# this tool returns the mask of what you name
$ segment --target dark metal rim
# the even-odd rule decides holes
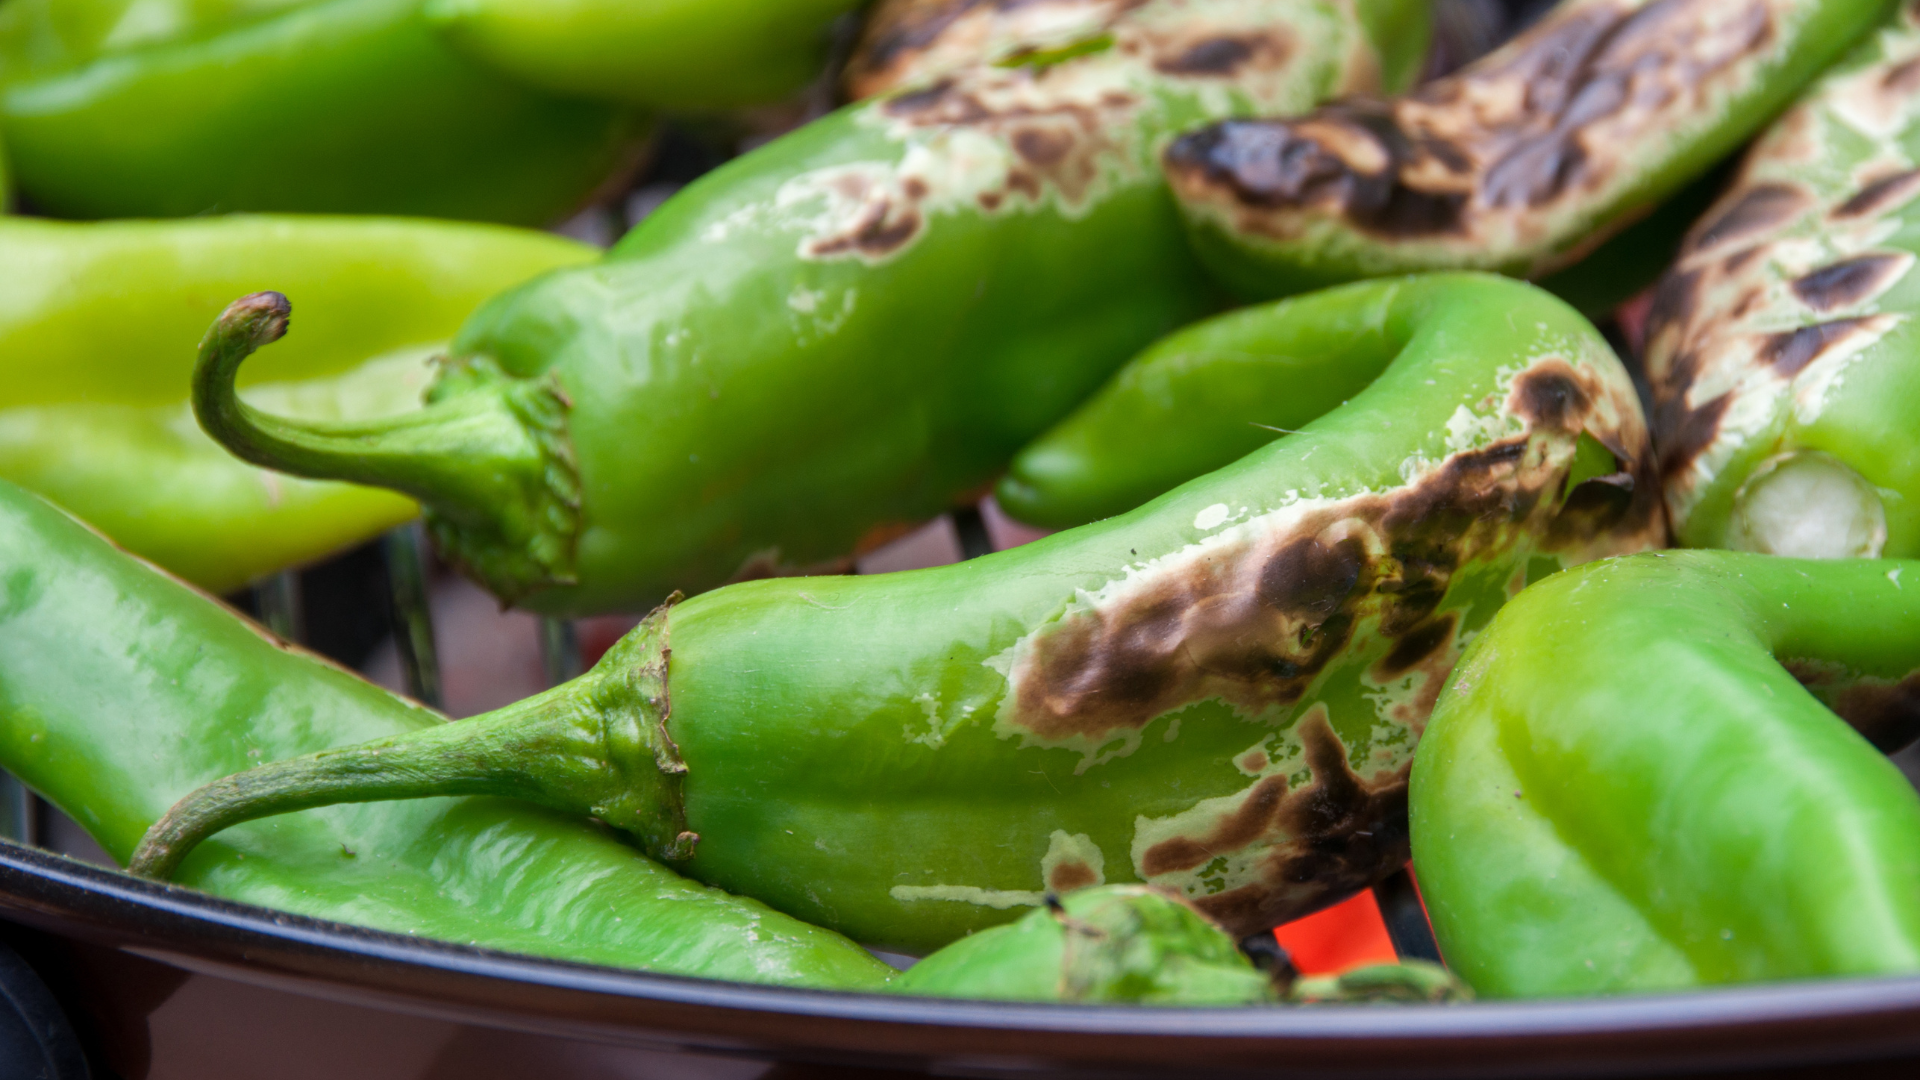
[[[1920,1016],[1920,976],[1855,979],[1732,988],[1707,992],[1595,1000],[1476,1004],[1464,1007],[1324,1008],[1271,1010],[1074,1006],[964,1002],[723,982],[595,966],[414,938],[264,909],[126,875],[0,840],[0,908],[90,930],[99,937],[213,963],[274,958],[282,971],[293,957],[332,954],[352,966],[324,965],[330,975],[358,971],[368,989],[381,990],[397,966],[482,982],[498,981],[664,1004],[813,1018],[983,1030],[1247,1039],[1475,1041],[1685,1033],[1839,1019],[1878,1020],[1914,1031]]]

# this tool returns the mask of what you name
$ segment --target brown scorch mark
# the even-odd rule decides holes
[[[1528,421],[1529,433],[1452,455],[1440,467],[1402,488],[1306,509],[1290,522],[1144,577],[1112,604],[1072,612],[1033,637],[1013,670],[1013,723],[1043,741],[1097,745],[1195,701],[1218,698],[1249,714],[1297,703],[1326,665],[1346,652],[1355,634],[1370,625],[1410,667],[1450,637],[1451,621],[1431,619],[1459,567],[1514,541],[1525,528],[1549,533],[1564,473],[1530,464],[1529,451],[1540,437],[1574,438],[1589,427],[1626,467],[1628,497],[1608,515],[1582,517],[1578,535],[1559,536],[1569,549],[1603,535],[1658,527],[1659,510],[1650,454],[1634,408],[1631,431],[1607,431],[1597,421],[1596,403],[1606,392],[1593,372],[1551,360],[1538,363],[1514,380],[1507,407]]]
[[[1519,233],[1549,204],[1624,181],[1622,162],[1640,144],[1696,120],[1709,94],[1752,77],[1747,61],[1764,54],[1774,37],[1774,3],[1764,0],[1658,0],[1635,8],[1625,3],[1566,5],[1513,43],[1463,71],[1391,101],[1348,100],[1323,107],[1303,118],[1219,122],[1174,141],[1164,159],[1174,187],[1188,202],[1224,204],[1238,228],[1281,238],[1296,237],[1312,218],[1336,218],[1365,234],[1386,238],[1480,237],[1492,218],[1505,216]]]
[[[1833,212],[1834,217],[1842,219],[1874,216],[1896,208],[1910,200],[1920,191],[1920,169],[1900,171],[1865,184],[1858,192],[1840,204]]]
[[[1190,897],[1191,903],[1236,935],[1254,934],[1321,908],[1379,880],[1405,864],[1409,856],[1406,769],[1366,781],[1352,770],[1345,748],[1323,715],[1303,719],[1297,730],[1310,772],[1310,782],[1295,789],[1283,775],[1268,776],[1257,782],[1237,808],[1201,837],[1172,837],[1145,850],[1139,869],[1148,877],[1195,869],[1215,858],[1258,845],[1265,846],[1256,881],[1214,894]]]
[[[1897,680],[1860,676],[1835,663],[1797,658],[1782,659],[1782,666],[1878,750],[1891,754],[1920,739],[1920,670]]]
[[[1783,379],[1791,379],[1820,357],[1855,335],[1876,325],[1876,320],[1865,318],[1853,318],[1825,322],[1767,335],[1761,341],[1757,354],[1759,362],[1769,367]]]
[[[1101,876],[1091,867],[1081,862],[1063,862],[1053,868],[1046,882],[1047,889],[1052,892],[1062,894],[1081,888],[1097,884],[1101,881]]]
[[[1855,306],[1873,299],[1899,279],[1911,264],[1912,256],[1893,253],[1872,253],[1839,261],[1805,274],[1791,282],[1792,291],[1808,306],[1822,312]]]

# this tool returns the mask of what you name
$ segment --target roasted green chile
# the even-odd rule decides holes
[[[34,490],[82,517],[130,550],[218,593],[366,539],[418,512],[412,501],[383,490],[287,477],[236,461],[197,428],[185,398],[197,342],[232,294],[275,283],[302,299],[302,334],[250,372],[247,399],[279,412],[324,419],[382,416],[416,409],[432,371],[426,361],[488,296],[547,270],[592,259],[594,248],[543,234],[486,226],[389,219],[235,216],[178,222],[63,223],[29,219],[0,219],[0,477]]]
[[[768,579],[723,588],[657,610],[580,680],[456,726],[243,771],[186,799],[151,833],[134,865],[164,875],[196,841],[236,821],[329,802],[462,792],[508,794],[603,819],[698,877],[873,943],[918,952],[1010,918],[1051,891],[1137,880],[1176,891],[1235,934],[1253,933],[1343,897],[1403,865],[1405,773],[1431,703],[1465,639],[1529,578],[1573,560],[1650,546],[1664,537],[1646,432],[1629,378],[1590,323],[1534,287],[1483,274],[1360,283],[1266,311],[1273,322],[1330,327],[1322,347],[1334,363],[1374,348],[1341,336],[1348,308],[1382,307],[1391,362],[1345,406],[1136,511],[1008,551],[941,568],[888,575]],[[269,295],[236,303],[207,342],[208,352],[242,351],[277,334],[285,310]],[[1585,443],[1616,449],[1611,472],[1580,482]],[[1250,327],[1264,341],[1285,331]]]
[[[1892,9],[1888,0],[1568,0],[1502,48],[1463,70],[1393,100],[1348,99],[1295,118],[1220,122],[1175,141],[1166,154],[1167,170],[1202,257],[1220,277],[1246,296],[1277,296],[1373,275],[1471,267],[1535,279],[1575,262],[1614,232],[1655,207],[1749,138],[1806,84]],[[1603,272],[1642,271],[1612,295],[1623,295],[1659,274],[1658,262],[1608,259]],[[1594,296],[1606,290],[1569,272],[1555,287]],[[1635,248],[1670,254],[1669,238],[1642,235]]]
[[[453,53],[422,17],[418,0],[9,0],[0,6],[0,115],[15,181],[36,206],[56,216],[85,218],[175,216],[251,210],[407,214],[541,225],[567,214],[630,159],[646,125],[636,117],[604,105],[543,95]]]
[[[1014,922],[970,935],[924,958],[890,985],[899,993],[949,997],[1082,1003],[1119,1002],[1161,1005],[1247,1005],[1277,1002],[1275,983],[1238,950],[1232,937],[1178,898],[1144,885],[1109,885],[1075,892],[1046,904]]]
[[[1737,981],[1920,971],[1920,797],[1883,753],[1920,735],[1920,562],[1858,560],[1809,561],[1733,552],[1680,551],[1609,560],[1561,574],[1525,590],[1468,649],[1436,708],[1412,771],[1411,824],[1422,893],[1448,964],[1484,996],[1514,997],[1661,990]]]
[[[715,109],[772,101],[794,93],[821,74],[826,58],[832,21],[859,6],[856,0],[523,0],[425,0],[424,15],[456,50],[525,84],[562,96],[591,98],[641,106],[686,109]]]
[[[76,521],[34,496],[0,480],[0,764],[73,817],[115,858],[126,860],[143,832],[181,793],[248,764],[359,739],[455,725],[318,658],[277,642],[211,599],[120,552]],[[641,856],[607,830],[526,806],[483,798],[329,809],[258,823],[209,843],[181,868],[182,882],[231,899],[400,933],[579,961],[751,982],[872,989],[885,985],[890,970],[844,938],[680,877]]]
[[[1882,30],[1814,88],[1755,145],[1732,189],[1688,237],[1682,256],[1656,292],[1647,326],[1646,364],[1653,391],[1666,501],[1680,543],[1811,557],[1920,555],[1920,343],[1913,320],[1920,311],[1920,276],[1911,274],[1920,239],[1920,13],[1909,6],[1896,24]]]
[[[461,332],[427,410],[384,429],[288,423],[233,407],[224,388],[242,354],[213,354],[195,400],[213,435],[243,458],[298,474],[385,485],[421,499],[441,550],[504,599],[546,612],[646,609],[676,588],[692,591],[737,578],[829,566],[982,490],[1021,444],[1065,413],[1136,349],[1220,303],[1187,249],[1155,161],[1170,134],[1205,118],[1302,107],[1337,92],[1371,85],[1384,63],[1371,26],[1392,16],[1400,39],[1424,38],[1423,3],[1410,0],[1157,0],[1124,6],[1053,0],[1083,28],[1077,48],[1014,55],[834,113],[705,175],[641,224],[598,265],[547,275],[485,306]]]

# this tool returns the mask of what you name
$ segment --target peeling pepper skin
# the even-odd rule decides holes
[[[543,271],[593,258],[594,248],[544,234],[489,226],[395,219],[230,216],[192,221],[79,224],[19,218],[0,222],[0,475],[66,507],[132,551],[214,592],[227,592],[265,574],[323,557],[416,515],[412,501],[378,489],[286,477],[239,462],[207,438],[193,420],[184,395],[196,344],[228,295],[272,280],[303,298],[303,335],[250,374],[249,400],[297,415],[333,419],[378,416],[415,410],[432,371],[425,361],[488,296]]]
[[[0,6],[0,115],[16,184],[43,212],[73,218],[190,216],[234,211],[293,211],[419,215],[543,226],[571,211],[630,158],[647,125],[638,117],[603,105],[542,95],[454,54],[421,17],[414,0],[9,0]]]
[[[442,551],[506,600],[548,613],[647,609],[675,589],[694,591],[737,578],[841,567],[856,552],[983,490],[1018,446],[1061,416],[1139,347],[1220,303],[1185,247],[1155,156],[1173,131],[1208,117],[1303,106],[1373,79],[1379,61],[1355,9],[1410,7],[1405,0],[1149,0],[1096,22],[1105,44],[1060,61],[982,65],[835,113],[707,174],[635,229],[599,264],[541,278],[488,304],[463,329],[428,410],[391,433],[357,428],[349,439],[310,424],[264,431],[221,403],[223,383],[210,373],[198,402],[217,438],[243,458],[298,474],[390,486],[422,500]],[[1203,43],[1228,38],[1248,44],[1237,63],[1190,71],[1179,64]]]
[[[29,493],[0,480],[0,765],[72,816],[116,859],[126,860],[142,833],[181,792],[256,761],[371,737],[455,725],[324,660],[278,642],[215,601],[115,549],[83,525]],[[601,827],[497,800],[460,799],[335,809],[297,815],[228,833],[182,867],[181,882],[230,899],[410,935],[578,961],[740,981],[878,990],[891,971],[846,939],[685,879],[642,857]]]
[[[1920,312],[1920,276],[1913,275],[1920,190],[1920,12],[1911,7],[1819,83],[1754,146],[1732,188],[1688,236],[1678,262],[1661,282],[1648,318],[1646,355],[1667,501],[1678,540],[1690,546],[1727,547],[1803,557],[1920,556],[1920,437],[1911,421],[1920,406],[1920,346],[1912,319]]]
[[[1892,8],[1887,0],[1568,0],[1506,45],[1460,72],[1388,101],[1354,98],[1287,119],[1222,121],[1183,136],[1169,147],[1164,161],[1202,259],[1243,296],[1273,297],[1369,276],[1439,269],[1483,269],[1534,279],[1569,266],[1735,149]],[[1556,283],[1569,290],[1594,291],[1572,271]]]
[[[921,952],[1012,917],[1050,891],[1134,880],[1177,891],[1234,934],[1250,934],[1343,898],[1403,865],[1405,774],[1429,708],[1460,647],[1529,576],[1574,560],[1656,544],[1663,534],[1646,432],[1628,375],[1588,322],[1537,288],[1483,274],[1352,285],[1329,294],[1326,305],[1385,306],[1399,355],[1345,406],[1133,512],[1008,551],[937,569],[864,577],[784,578],[741,583],[656,610],[582,679],[461,725],[251,769],[190,795],[145,840],[135,868],[162,876],[197,839],[244,819],[332,801],[493,792],[600,817],[696,876],[874,944]],[[259,297],[231,307],[207,348],[239,350],[274,334],[281,309]],[[1574,484],[1584,441],[1620,449],[1614,483]],[[1269,319],[1310,324],[1325,308],[1306,302],[1267,308]]]
[[[1471,645],[1436,707],[1412,771],[1411,837],[1423,895],[1447,963],[1483,996],[1520,997],[1660,990],[1739,981],[1920,971],[1920,797],[1882,753],[1920,735],[1920,562],[1854,560],[1808,561],[1742,553],[1690,551],[1607,560],[1554,576],[1527,590]]]

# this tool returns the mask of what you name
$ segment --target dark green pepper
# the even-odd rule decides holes
[[[1883,30],[1816,86],[1754,146],[1734,187],[1690,235],[1681,258],[1656,293],[1647,326],[1646,367],[1652,384],[1667,503],[1677,538],[1689,546],[1729,547],[1806,557],[1920,555],[1920,347],[1913,320],[1920,311],[1920,277],[1911,273],[1920,245],[1920,77],[1920,15],[1910,5],[1896,24]]]
[[[483,308],[461,333],[427,410],[391,424],[342,429],[280,421],[234,407],[226,388],[242,353],[215,354],[228,368],[203,372],[195,402],[208,431],[244,459],[298,474],[384,485],[420,498],[441,550],[504,599],[546,612],[645,609],[674,589],[696,590],[739,577],[824,567],[982,490],[1021,444],[1060,417],[1142,344],[1216,307],[1219,299],[1187,251],[1156,157],[1173,131],[1211,117],[1304,106],[1341,90],[1369,85],[1381,66],[1371,22],[1395,14],[1402,35],[1424,35],[1417,0],[1151,0],[1108,8],[1078,52],[1011,56],[830,115],[705,175],[634,230],[598,265],[542,277]]]
[[[5,132],[14,180],[39,209],[67,217],[183,216],[246,210],[381,213],[451,217],[539,225],[568,213],[629,160],[645,125],[611,107],[539,95],[450,51],[418,12],[419,0],[9,0],[0,6],[0,129]]]
[[[1366,353],[1345,335],[1353,309],[1383,309],[1392,362],[1346,406],[1130,514],[955,566],[882,576],[767,579],[713,591],[656,611],[583,678],[480,719],[239,773],[185,800],[151,833],[134,865],[164,875],[198,839],[240,820],[333,801],[491,791],[603,818],[694,875],[874,943],[919,952],[1009,918],[1053,889],[1139,880],[1177,891],[1236,934],[1251,934],[1346,896],[1404,863],[1404,775],[1431,703],[1461,646],[1528,577],[1579,558],[1644,547],[1663,536],[1646,432],[1629,378],[1602,339],[1575,311],[1533,287],[1487,275],[1439,275],[1350,286],[1265,311],[1335,359]],[[241,353],[278,333],[285,308],[269,295],[238,302],[209,337],[208,354]],[[1575,484],[1585,442],[1620,448],[1607,482]]]
[[[1475,268],[1534,278],[1563,269],[1676,192],[1747,139],[1892,8],[1890,0],[1568,0],[1507,45],[1463,70],[1391,101],[1350,99],[1289,119],[1220,122],[1180,138],[1166,152],[1167,169],[1204,262],[1238,292],[1266,298],[1363,277],[1432,269]],[[1608,258],[1598,272],[1639,271],[1624,282],[1592,282],[1570,272],[1556,283],[1596,304],[1627,295],[1656,276],[1682,223],[1666,223],[1667,236],[1637,236],[1632,246],[1655,259]]]
[[[1472,645],[1444,691],[1416,757],[1411,802],[1414,855],[1435,933],[1450,965],[1482,995],[1507,997],[1672,989],[1733,981],[1920,972],[1920,796],[1875,746],[1894,748],[1920,734],[1920,562],[1816,561],[1698,550],[1608,560],[1549,578],[1511,602]]]
[[[425,362],[487,296],[545,270],[589,260],[595,249],[553,236],[491,226],[391,219],[235,215],[190,221],[70,223],[14,218],[0,224],[0,474],[78,514],[130,550],[216,593],[231,591],[263,575],[320,558],[416,515],[412,501],[383,490],[291,478],[241,463],[207,438],[194,422],[185,397],[197,341],[231,294],[274,281],[302,298],[302,335],[249,374],[248,399],[279,411],[316,418],[379,416],[417,408],[431,369]]]
[[[145,830],[180,793],[251,763],[377,736],[453,726],[442,717],[264,634],[212,600],[120,552],[79,523],[38,498],[0,480],[0,763],[74,818],[115,858],[126,859]],[[851,988],[879,988],[890,970],[844,938],[684,879],[646,859],[601,827],[499,800],[459,799],[332,809],[287,817],[230,832],[185,862],[182,881],[230,899],[406,934],[580,961],[731,980]]]

